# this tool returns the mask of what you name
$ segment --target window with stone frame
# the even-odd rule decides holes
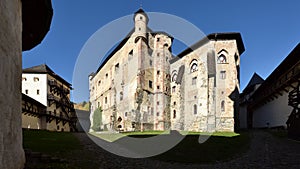
[[[195,116],[197,113],[197,105],[195,104],[193,106],[193,110]]]
[[[197,81],[197,77],[193,77],[192,80],[192,85],[196,85]]]
[[[177,74],[175,72],[172,77],[172,82],[175,82],[177,77]]]
[[[217,62],[219,64],[223,64],[227,63],[227,60],[225,55],[223,54],[222,54],[218,57]]]
[[[198,64],[196,59],[193,59],[190,64],[190,73],[192,73],[198,71]]]
[[[151,80],[149,80],[149,88],[153,88],[153,85]]]
[[[173,117],[175,120],[176,116],[176,110],[173,110]]]
[[[120,92],[120,101],[124,100],[123,99],[123,92]]]
[[[173,93],[176,92],[176,86],[174,86],[173,85],[172,90]]]
[[[224,112],[225,110],[225,101],[223,101],[225,100],[221,101],[221,111]]]
[[[226,79],[226,71],[220,71],[220,79]]]

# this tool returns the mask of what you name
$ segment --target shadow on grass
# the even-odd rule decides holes
[[[249,133],[245,132],[239,134],[235,133],[217,132],[211,135],[208,140],[203,143],[199,144],[198,140],[199,138],[199,134],[204,135],[208,135],[208,133],[190,133],[183,138],[177,145],[168,151],[162,154],[150,158],[154,159],[164,161],[184,163],[213,163],[217,161],[226,161],[238,156],[245,152],[249,149],[250,143],[250,138]],[[146,138],[156,136],[159,134],[151,133],[137,134],[131,133],[131,134],[126,135],[130,137],[121,137],[113,141],[111,145],[118,145],[123,146],[137,153],[143,153],[135,147],[135,144],[131,143],[131,138]],[[171,139],[177,134],[181,133],[176,133],[159,135],[163,139]],[[159,141],[156,146],[161,146]],[[147,148],[151,149],[154,148],[150,146]],[[146,143],[144,146],[147,147]]]

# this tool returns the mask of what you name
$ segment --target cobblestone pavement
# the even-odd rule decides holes
[[[249,151],[232,160],[225,162],[218,162],[214,164],[192,164],[172,163],[160,161],[152,159],[134,159],[122,157],[109,153],[96,145],[85,133],[75,133],[75,135],[81,142],[84,146],[85,151],[89,151],[93,156],[96,160],[90,162],[95,164],[92,164],[100,169],[128,169],[182,169],[187,168],[191,169],[206,168],[235,168],[262,168],[266,169],[271,168],[287,168],[291,169],[296,168],[300,168],[300,142],[298,142],[284,138],[275,137],[268,132],[261,130],[250,131],[252,139]]]

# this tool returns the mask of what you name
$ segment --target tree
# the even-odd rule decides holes
[[[98,108],[94,111],[93,118],[93,122],[92,129],[95,131],[99,131],[101,130],[102,120],[102,110],[100,106],[99,108]]]

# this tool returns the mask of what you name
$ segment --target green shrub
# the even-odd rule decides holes
[[[95,131],[99,131],[101,130],[102,120],[102,110],[100,106],[99,108],[98,108],[94,111],[93,118],[93,122],[92,129]]]

